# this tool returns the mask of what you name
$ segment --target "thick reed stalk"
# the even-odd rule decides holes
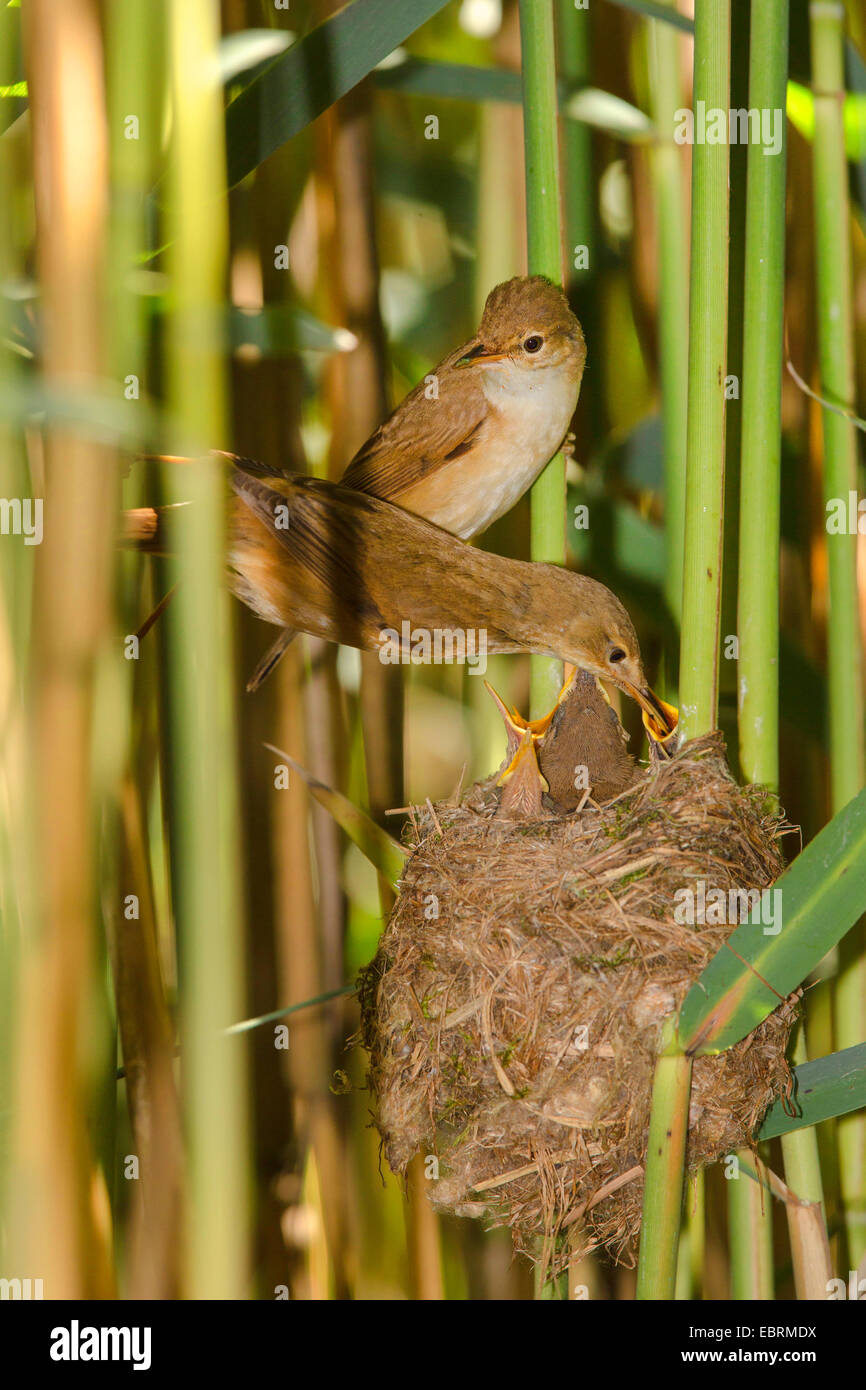
[[[562,133],[563,169],[563,194],[565,261],[572,284],[580,296],[597,271],[594,263],[595,199],[592,153],[592,130],[587,124],[571,120],[565,122]],[[576,88],[589,83],[590,26],[591,22],[589,11],[576,8],[572,0],[558,0],[556,16],[556,42],[559,72],[567,84]],[[589,264],[585,267],[573,265],[576,247],[587,247]],[[582,298],[579,312],[585,316]]]
[[[562,241],[558,149],[558,130],[553,0],[519,0],[523,85],[524,140],[527,204],[528,264],[529,274],[544,274],[559,284],[562,279]],[[531,493],[531,559],[562,564],[566,557],[565,526],[566,522],[565,461],[558,453],[535,484]],[[532,659],[531,708],[533,718],[542,714],[553,704],[561,684],[561,663],[547,658]]]
[[[681,1229],[677,1258],[677,1268],[675,1297],[678,1302],[702,1299],[705,1276],[706,1230],[706,1191],[705,1170],[697,1170],[691,1177],[686,1187],[685,1214],[685,1226]]]
[[[679,1051],[663,1050],[656,1065],[648,1139],[637,1288],[637,1298],[643,1300],[670,1300],[675,1297],[679,1232],[692,1065],[692,1059]],[[673,1033],[673,1020],[666,1021],[662,1046],[669,1048]]]
[[[781,1141],[787,1187],[802,1201],[814,1203],[820,1214],[815,1221],[807,1223],[798,1220],[796,1210],[787,1209],[795,1283],[798,1298],[806,1298],[813,1281],[813,1272],[823,1267],[826,1259],[827,1241],[822,1174],[814,1128],[783,1135]],[[797,1027],[790,1053],[791,1065],[796,1066],[805,1063],[808,1059],[802,1021]]]
[[[746,205],[742,391],[737,635],[739,642],[737,677],[740,763],[744,779],[778,789],[778,701],[781,408],[784,296],[786,163],[785,124],[788,42],[788,0],[770,0],[752,7],[748,107],[778,114],[783,144],[778,154],[768,154],[759,142],[749,145]],[[733,1298],[771,1298],[773,1290],[770,1202],[749,1180],[730,1184],[729,1209]],[[800,1143],[814,1143],[814,1132]]]
[[[169,706],[177,926],[180,952],[183,1050],[183,1096],[188,1144],[187,1292],[193,1298],[238,1298],[248,1291],[247,1130],[244,1045],[220,1037],[221,1030],[244,1016],[243,957],[238,864],[239,835],[230,617],[223,581],[224,493],[219,466],[204,458],[174,481],[191,503],[188,547],[174,565],[177,593],[166,614],[169,632]],[[224,438],[221,344],[216,325],[222,304],[226,253],[225,206],[218,198],[225,185],[222,98],[216,75],[219,13],[215,0],[186,0],[169,8],[169,35],[174,121],[170,168],[170,260],[174,311],[168,327],[168,396],[177,418],[191,437],[208,442]]]
[[[685,550],[680,675],[681,729],[687,739],[714,728],[716,717],[724,494],[725,420],[724,392],[728,273],[728,145],[696,142],[693,147]],[[644,1218],[638,1275],[639,1298],[674,1297],[691,1068],[690,1057],[662,1053],[656,1066],[644,1193]],[[728,109],[730,80],[730,0],[706,0],[697,8],[694,45],[694,99],[709,108]]]
[[[144,731],[150,725],[145,712],[154,693],[138,661],[124,659],[118,643],[117,659],[125,678],[124,696],[132,703],[126,748],[118,749],[126,764],[118,778],[120,799],[113,807],[119,848],[116,898],[105,915],[118,1032],[126,1074],[124,1092],[140,1173],[131,1205],[125,1266],[125,1290],[132,1298],[176,1298],[179,1285],[178,1221],[181,1209],[181,1137],[179,1104],[174,1073],[174,1031],[164,992],[158,955],[158,925],[146,831],[146,808],[153,772],[152,743]],[[110,379],[137,393],[147,393],[148,337],[146,301],[136,288],[134,272],[147,248],[146,199],[158,172],[164,47],[162,28],[147,0],[128,0],[106,10],[107,94],[111,188],[105,329]],[[137,556],[121,557],[120,613],[123,633],[135,632],[140,623],[144,572]],[[130,480],[130,490],[144,501],[141,465]],[[138,916],[126,918],[122,906],[131,893],[138,899]],[[139,408],[133,394],[127,407],[132,414]]]
[[[778,706],[780,478],[785,239],[786,143],[777,155],[767,155],[759,144],[750,145],[748,170],[742,402],[738,632],[739,643],[738,688],[740,759],[744,777],[777,790],[779,777]],[[785,131],[785,97],[787,77],[788,0],[768,0],[752,9],[749,106],[781,113],[781,130]]]
[[[728,261],[728,143],[694,143],[693,152],[685,545],[680,676],[681,731],[688,739],[716,727],[719,633],[724,491],[725,425],[724,382],[726,371]],[[730,70],[730,0],[704,0],[697,8],[695,24],[694,85],[695,108],[702,101],[706,110],[729,108]]]
[[[387,368],[384,330],[379,307],[379,276],[374,189],[371,93],[366,83],[342,99],[329,114],[331,168],[334,196],[333,246],[338,270],[331,276],[339,323],[350,323],[360,343],[356,352],[339,355],[331,364],[334,429],[331,452],[332,476],[339,476],[351,456],[388,413]],[[371,815],[381,822],[387,809],[404,804],[403,736],[404,728],[404,689],[401,669],[384,667],[373,654],[364,653],[361,660],[362,675],[358,711],[363,732],[368,800]],[[408,1179],[406,1216],[407,1246],[413,1295],[420,1299],[442,1299],[442,1279],[438,1220],[426,1196],[422,1162]],[[379,890],[382,918],[386,919],[396,897],[389,883],[380,875]],[[313,733],[313,718],[308,721],[308,739]],[[333,1206],[336,1194],[324,1193]]]
[[[769,1300],[773,1298],[772,1212],[770,1195],[743,1173],[739,1172],[727,1182],[731,1283],[731,1298],[738,1301]],[[739,1150],[735,1158],[746,1163],[753,1162],[751,1150]]]
[[[737,724],[737,676],[736,645],[738,577],[741,411],[743,364],[746,196],[747,192],[747,164],[751,141],[736,137],[732,130],[729,134],[729,177],[728,332],[726,348],[725,394],[731,403],[725,414],[725,477],[721,609],[717,724],[726,738],[729,765],[735,778],[739,776]],[[731,6],[731,79],[729,105],[734,111],[749,108],[749,65],[751,2]]]
[[[593,158],[593,131],[587,123],[567,119],[562,128],[564,253],[566,285],[590,348],[590,364],[601,343],[599,276],[601,250],[596,206],[597,192]],[[591,15],[589,9],[577,9],[572,0],[558,0],[556,35],[558,67],[562,80],[575,89],[589,85],[591,72]],[[591,391],[584,399],[580,416],[592,440],[601,437],[604,431],[604,399],[601,391]],[[577,437],[577,459],[586,457],[587,438]]]
[[[688,235],[682,154],[673,139],[677,111],[684,106],[679,61],[682,38],[672,25],[654,21],[647,24],[650,59],[650,75],[653,118],[660,137],[652,151],[652,169],[657,215],[659,303],[658,313],[664,454],[665,512],[665,599],[671,615],[678,623],[682,608],[688,385],[688,334],[689,330]],[[672,686],[676,671],[667,673]]]
[[[0,546],[0,753],[0,948],[0,1112],[12,1114],[20,950],[24,922],[33,919],[32,815],[27,762],[28,659],[30,635],[30,605],[35,547],[23,545],[21,538]],[[24,275],[16,210],[27,204],[18,194],[15,166],[8,137],[0,140],[0,283],[9,285]],[[0,427],[0,495],[6,498],[25,498],[33,493],[27,470],[24,443],[20,433],[5,422]],[[22,374],[20,361],[4,344],[11,335],[11,301],[4,295],[0,299],[0,393],[14,393]],[[0,1144],[0,1227],[9,1231],[11,1218],[5,1213],[6,1178],[10,1156],[8,1144]],[[10,70],[13,26],[0,24],[0,63]],[[10,1262],[4,1238],[0,1235],[0,1263],[8,1267]],[[12,117],[0,110],[0,131]]]
[[[98,1184],[86,1119],[98,1105],[87,1070],[87,1052],[99,1023],[92,969],[98,889],[95,871],[100,806],[93,751],[104,731],[96,727],[95,685],[98,662],[108,656],[111,627],[111,580],[119,475],[111,451],[74,432],[50,427],[45,442],[45,477],[24,495],[44,497],[44,536],[35,558],[28,780],[34,798],[33,912],[23,926],[19,1006],[17,1105],[12,1131],[12,1182],[8,1212],[15,1271],[39,1271],[47,1298],[107,1297],[112,1290],[93,1199]],[[102,279],[107,205],[107,149],[104,113],[103,58],[97,5],[91,0],[72,0],[58,9],[48,0],[31,0],[24,13],[37,231],[42,371],[48,387],[90,387],[103,373]]]
[[[814,203],[817,274],[817,311],[821,395],[835,404],[851,408],[854,403],[854,334],[848,182],[843,123],[845,15],[842,3],[811,3],[810,13],[815,121],[814,152]],[[831,811],[837,812],[861,789],[864,779],[863,679],[856,566],[857,534],[828,534],[828,674],[830,718]],[[840,1168],[851,1268],[857,1267],[866,1250],[866,1116],[855,1113],[838,1121]],[[835,996],[836,1046],[841,1049],[863,1041],[866,1036],[866,934],[862,923],[843,940]],[[825,501],[846,500],[857,487],[855,427],[835,411],[822,411]]]

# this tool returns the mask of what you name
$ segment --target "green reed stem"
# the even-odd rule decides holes
[[[562,239],[560,201],[556,78],[553,0],[519,0],[522,63],[524,134],[529,274],[544,274],[557,283],[562,281]],[[566,521],[565,459],[558,453],[531,489],[531,559],[564,565],[566,557],[565,527]],[[549,658],[532,658],[531,701],[532,718],[544,713],[553,704],[561,684],[562,664]]]
[[[740,466],[742,407],[747,181],[748,156],[752,143],[729,136],[729,174],[728,334],[726,348],[726,397],[731,403],[725,414],[725,469],[724,521],[721,578],[720,637],[717,727],[724,732],[732,774],[739,779],[737,716],[737,669],[736,652],[738,581]],[[731,6],[731,78],[729,106],[738,111],[749,107],[750,4]]]
[[[797,1296],[800,1300],[811,1295],[807,1292],[818,1280],[818,1288],[822,1289],[819,1271],[828,1264],[828,1243],[822,1174],[815,1128],[809,1128],[782,1135],[781,1142],[786,1184],[802,1200],[818,1204],[821,1212],[814,1223],[798,1223],[796,1213],[789,1209],[787,1213]],[[798,1024],[788,1052],[792,1066],[799,1066],[809,1061],[802,1019]]]
[[[824,1202],[822,1175],[816,1146],[799,1145],[794,1142],[801,1134],[814,1135],[814,1129],[794,1131],[781,1136],[781,1141],[787,1185],[803,1200],[814,1202]],[[789,1052],[791,1065],[798,1066],[808,1061],[804,1029],[801,1021],[797,1026]]]
[[[664,454],[665,508],[665,598],[670,614],[679,622],[682,607],[688,393],[688,337],[689,327],[688,234],[682,153],[673,139],[677,111],[684,106],[679,63],[682,39],[675,28],[661,21],[647,24],[650,59],[650,73],[653,119],[661,138],[652,150],[652,168],[657,216],[659,300],[659,336]],[[666,673],[672,695],[675,672]]]
[[[837,405],[853,408],[855,391],[853,299],[848,182],[843,121],[845,17],[843,4],[811,3],[810,15],[815,123],[814,150],[814,199],[818,338],[822,396]],[[861,647],[856,566],[857,535],[831,533],[828,514],[828,670],[830,734],[831,810],[836,813],[860,790],[865,780]],[[856,1268],[866,1250],[866,1115],[852,1114],[838,1121],[840,1171],[851,1265]],[[862,922],[842,942],[835,996],[837,1046],[843,1049],[866,1039],[866,933]],[[857,487],[855,428],[836,411],[822,411],[825,503],[845,503]]]
[[[178,590],[167,612],[170,656],[171,797],[175,808],[176,902],[181,972],[184,1106],[188,1145],[187,1293],[194,1298],[238,1298],[248,1291],[245,1050],[219,1033],[244,1014],[243,961],[238,859],[240,834],[236,780],[230,615],[223,580],[224,491],[219,466],[204,458],[178,478],[168,469],[168,486],[190,503],[189,545],[174,567]],[[170,266],[175,310],[168,329],[169,401],[191,437],[210,443],[224,439],[222,347],[216,326],[223,299],[226,252],[225,204],[218,200],[225,183],[222,96],[215,73],[219,14],[215,0],[187,0],[169,7],[174,134],[170,168]]]
[[[784,135],[788,45],[788,0],[767,0],[752,8],[749,106],[781,113],[782,150],[769,156],[759,144],[750,145],[748,160],[742,404],[738,634],[739,641],[738,698],[741,766],[746,779],[778,789],[779,595],[780,479],[785,241],[786,145]]]
[[[681,731],[689,739],[716,727],[724,492],[725,427],[724,383],[726,372],[728,264],[728,144],[695,143],[693,148],[685,539],[680,676]],[[694,46],[694,106],[703,101],[706,110],[729,108],[730,72],[730,0],[704,0],[697,6]]]
[[[740,763],[744,779],[778,789],[779,593],[781,407],[784,295],[786,158],[785,121],[788,45],[788,0],[773,0],[752,7],[748,107],[778,113],[783,145],[777,154],[769,154],[759,142],[748,148],[741,409],[737,635],[739,643],[737,686]],[[737,1299],[773,1297],[772,1222],[769,1199],[751,1182],[731,1182],[729,1194],[732,1294]]]
[[[589,124],[566,119],[561,132],[565,276],[565,283],[582,326],[594,361],[595,346],[601,343],[599,276],[601,250],[596,204],[597,196],[594,163],[594,134]],[[556,19],[557,60],[560,77],[573,90],[589,84],[591,72],[591,40],[592,18],[588,9],[576,9],[573,0],[558,0]],[[590,439],[602,438],[605,430],[605,403],[602,391],[592,391],[582,400],[581,417]],[[586,439],[578,437],[578,459]]]
[[[592,131],[587,124],[571,120],[565,122],[562,131],[562,146],[564,166],[563,195],[564,225],[568,276],[576,290],[581,291],[594,276],[595,183],[593,178]],[[589,83],[590,11],[576,9],[572,0],[558,0],[556,14],[556,41],[559,72],[570,88],[576,88]],[[589,264],[578,269],[573,263],[577,246],[587,247]]]
[[[678,1051],[663,1050],[656,1063],[647,1151],[639,1261],[636,1297],[642,1300],[669,1300],[675,1297],[680,1218],[683,1193],[683,1173],[687,1133],[692,1058]],[[669,1017],[664,1026],[662,1047],[669,1050],[674,1034],[674,1020]]]
[[[771,1300],[773,1296],[772,1199],[767,1192],[741,1172],[727,1182],[728,1212],[728,1227],[730,1246],[731,1296],[733,1300]],[[752,1163],[751,1150],[739,1150],[736,1157],[744,1163]]]
[[[681,728],[687,738],[714,728],[716,712],[724,489],[724,396],[728,263],[728,144],[693,144],[685,547],[680,676]],[[645,1181],[643,1226],[638,1274],[638,1298],[670,1298],[674,1297],[692,1059],[682,1055],[662,1055],[656,1065]],[[730,0],[706,0],[697,7],[694,47],[694,98],[710,108],[728,109],[730,80]],[[665,1035],[669,1042],[674,1024],[668,1023]]]

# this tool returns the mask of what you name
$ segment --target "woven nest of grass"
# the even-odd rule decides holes
[[[777,842],[784,822],[763,814],[761,789],[738,787],[729,775],[720,734],[694,741],[614,801],[554,819],[525,823],[496,819],[492,783],[478,784],[459,806],[440,804],[414,814],[414,848],[376,958],[361,976],[360,996],[377,1122],[391,1169],[402,1174],[415,1153],[437,1156],[439,1177],[429,1183],[430,1199],[439,1210],[511,1227],[517,1248],[559,1264],[569,1232],[572,1255],[603,1244],[618,1260],[632,1264],[640,1220],[652,1079],[663,1018],[673,1012],[733,927],[680,925],[673,919],[674,892],[699,880],[724,890],[770,886],[784,866]],[[747,1038],[719,1056],[695,1059],[686,1164],[692,1172],[748,1144],[768,1105],[790,1084],[785,1049],[797,1007],[786,1001]]]

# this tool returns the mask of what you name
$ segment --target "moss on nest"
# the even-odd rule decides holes
[[[672,913],[676,891],[703,879],[709,890],[769,887],[784,866],[777,842],[784,822],[764,814],[762,789],[737,787],[727,768],[720,734],[696,740],[610,804],[530,825],[497,819],[490,783],[473,788],[460,806],[441,805],[414,814],[414,848],[376,958],[361,976],[360,996],[377,1122],[392,1170],[402,1173],[415,1152],[437,1155],[440,1177],[430,1182],[430,1199],[441,1210],[510,1226],[517,1247],[535,1255],[541,1235],[548,1253],[570,1227],[572,1253],[602,1244],[618,1259],[632,1263],[639,1226],[653,1070],[662,1019],[679,1007],[688,989],[733,927],[680,925]],[[790,1082],[785,1050],[797,1005],[787,1000],[751,1036],[718,1057],[699,1057],[694,1066],[686,1165],[693,1171],[750,1142],[766,1108]]]

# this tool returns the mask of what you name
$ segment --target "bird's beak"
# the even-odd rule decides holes
[[[546,792],[549,788],[539,769],[531,730],[527,727],[514,756],[497,781],[497,785],[504,786],[516,776],[524,776],[529,775],[533,782],[538,782]]]
[[[486,350],[483,344],[478,344],[462,357],[456,364],[459,369],[473,365],[502,361],[508,359],[509,353],[492,353]]]
[[[678,710],[660,699],[649,687],[640,688],[632,687],[630,692],[642,708],[642,721],[649,735],[657,742],[663,742],[676,731],[678,724]]]
[[[531,732],[534,739],[541,739],[549,728],[557,709],[570,692],[576,676],[577,668],[571,666],[569,675],[558,696],[555,704],[546,715],[531,721],[524,718],[514,707],[508,708],[488,681],[484,680],[484,686],[493,699],[504,721],[506,728],[518,742],[527,730]]]
[[[663,743],[676,731],[678,724],[678,712],[676,708],[663,701],[645,684],[637,685],[624,676],[613,677],[608,671],[604,677],[614,680],[641,707],[643,724],[651,738],[658,743]]]

